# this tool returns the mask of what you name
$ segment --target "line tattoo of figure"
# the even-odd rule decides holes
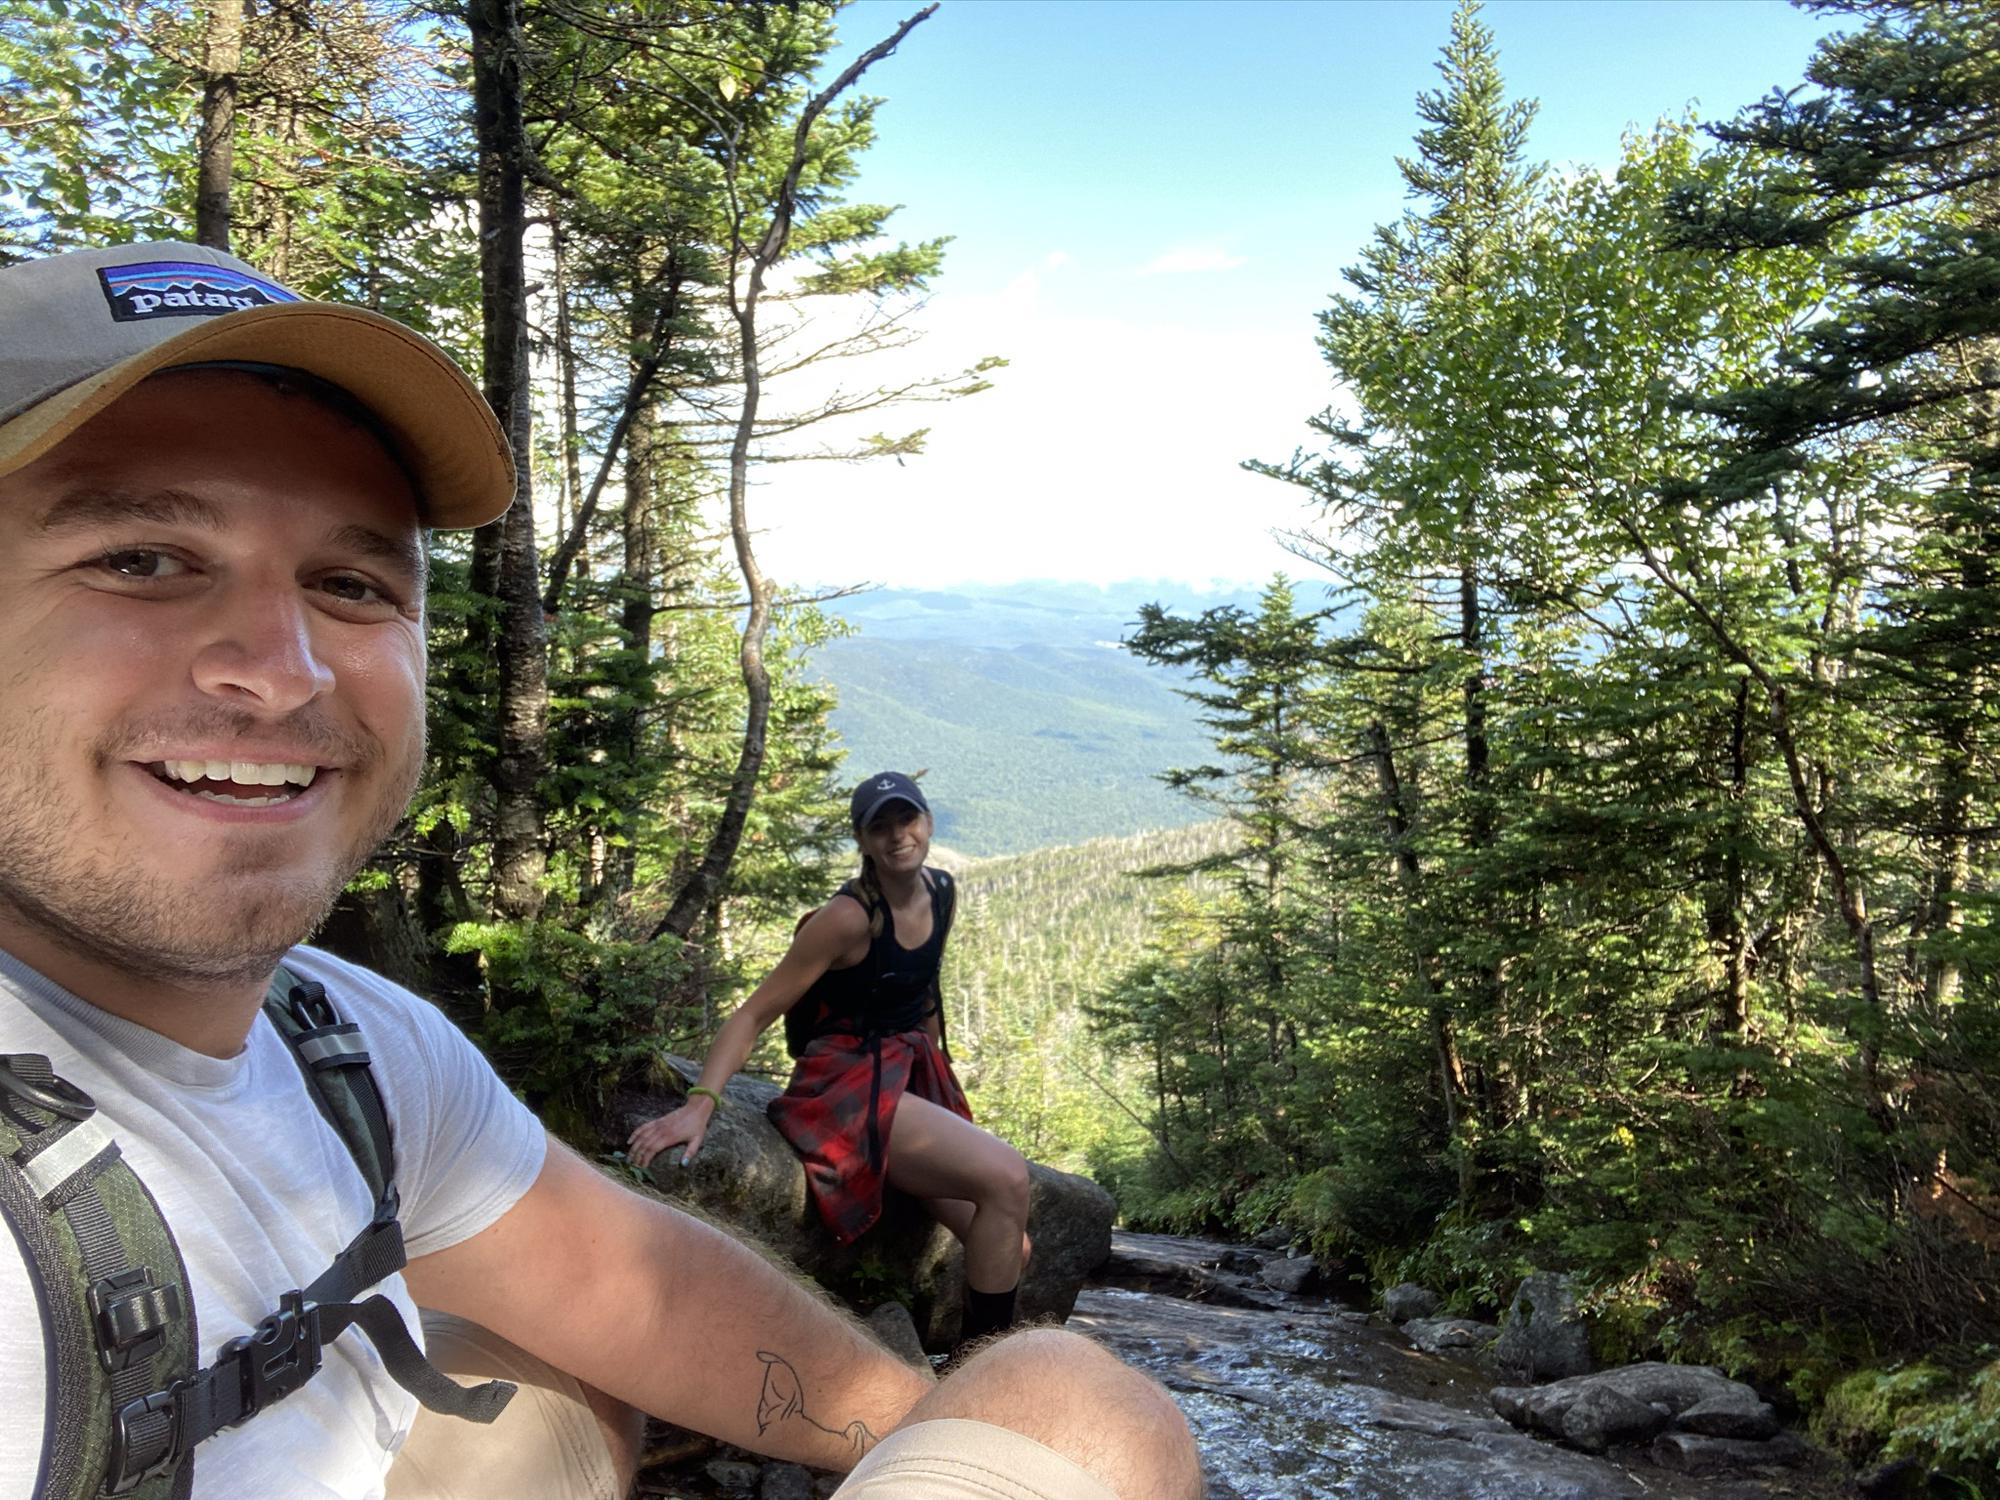
[[[795,1417],[822,1432],[848,1443],[857,1459],[879,1440],[861,1420],[852,1421],[842,1429],[831,1428],[816,1420],[806,1411],[801,1382],[795,1368],[779,1354],[759,1349],[756,1356],[765,1366],[757,1413],[758,1432],[761,1436],[772,1423]]]

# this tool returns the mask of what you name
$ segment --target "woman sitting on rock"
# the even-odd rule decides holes
[[[641,1167],[683,1142],[682,1166],[695,1157],[727,1081],[743,1064],[762,1031],[783,1015],[796,1064],[789,1088],[769,1106],[772,1121],[802,1157],[820,1216],[839,1244],[849,1244],[879,1219],[885,1182],[916,1197],[963,1242],[967,1295],[961,1343],[1006,1328],[1012,1321],[1017,1287],[1028,1252],[1028,1166],[1019,1151],[971,1122],[970,1110],[944,1050],[938,975],[953,894],[950,875],[924,866],[933,826],[927,802],[911,777],[892,772],[868,778],[854,791],[850,809],[863,870],[801,922],[783,959],[720,1028],[686,1104],[639,1126],[630,1137],[630,1158]]]

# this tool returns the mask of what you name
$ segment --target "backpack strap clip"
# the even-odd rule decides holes
[[[121,1270],[101,1278],[89,1287],[85,1299],[95,1327],[98,1356],[106,1371],[115,1374],[138,1361],[152,1358],[162,1349],[170,1326],[183,1315],[184,1307],[178,1285],[156,1283],[151,1267],[140,1266]]]
[[[188,1381],[176,1381],[165,1388],[140,1396],[118,1407],[112,1414],[106,1470],[100,1493],[109,1498],[130,1493],[142,1485],[176,1469],[186,1456],[183,1393]]]
[[[252,1417],[265,1406],[296,1391],[320,1368],[322,1353],[320,1306],[306,1304],[304,1292],[295,1289],[282,1295],[277,1311],[265,1317],[250,1334],[230,1340],[222,1346],[215,1368],[218,1374],[233,1360],[240,1369],[240,1408],[233,1416],[220,1406],[215,1415],[218,1426],[233,1426]]]

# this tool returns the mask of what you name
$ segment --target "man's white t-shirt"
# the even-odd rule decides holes
[[[314,1281],[373,1215],[372,1198],[347,1148],[313,1103],[292,1053],[261,1013],[239,1055],[217,1060],[98,1009],[0,952],[0,1053],[44,1053],[57,1073],[91,1095],[126,1159],[158,1201],[189,1268],[204,1367],[227,1340],[247,1333],[276,1307],[280,1294]],[[448,1248],[493,1223],[527,1191],[543,1165],[546,1135],[458,1029],[428,1003],[370,972],[302,947],[284,961],[295,974],[324,983],[342,1017],[360,1026],[391,1125],[402,1222],[410,1258]],[[218,1434],[196,1449],[196,1500],[373,1500],[418,1408],[388,1376],[363,1332],[351,1328],[326,1346],[322,1370],[303,1386],[243,1425]],[[40,1316],[15,1237],[0,1231],[0,1500],[29,1500],[39,1467],[49,1387]],[[399,1274],[382,1284],[420,1340],[416,1313]]]

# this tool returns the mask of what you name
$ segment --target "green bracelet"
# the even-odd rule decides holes
[[[691,1098],[698,1095],[707,1097],[718,1106],[723,1102],[721,1094],[713,1089],[698,1084],[687,1088],[686,1093]]]

